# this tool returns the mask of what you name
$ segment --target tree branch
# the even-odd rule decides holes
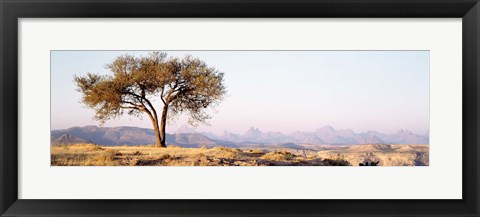
[[[160,97],[162,101],[164,104],[165,106],[166,104],[166,103],[163,96],[164,92],[164,88],[162,88],[161,91]]]
[[[141,110],[140,108],[132,106],[120,106],[120,108],[124,109],[128,109]]]
[[[129,104],[137,108],[137,109],[141,109],[142,105],[139,105],[129,101],[126,101],[122,100],[121,103]]]
[[[147,103],[148,107],[149,106],[152,111],[151,112],[153,113],[155,120],[158,120],[157,113],[154,107],[150,101],[148,99],[144,98],[144,99]]]
[[[166,99],[166,104],[168,104],[175,98],[172,98],[172,94],[178,92],[176,91],[177,85],[177,83],[175,83],[174,87],[170,87],[172,86],[169,84],[170,88],[169,93],[168,91],[165,101]],[[175,96],[177,95],[176,93]]]
[[[146,98],[134,93],[128,92],[130,94],[138,98],[140,102],[140,105],[129,101],[125,101],[123,100],[120,102],[132,105],[134,107],[123,107],[121,108],[135,109],[143,111],[148,114],[152,121],[158,120],[157,112],[156,111],[152,103]],[[147,106],[143,103],[144,100],[147,104]]]

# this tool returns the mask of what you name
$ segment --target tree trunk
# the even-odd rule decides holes
[[[157,143],[157,146],[160,147],[166,147],[166,123],[168,107],[167,105],[164,105],[161,117],[160,126],[160,144]]]
[[[156,145],[157,147],[165,147],[165,145],[163,142],[163,146],[162,145],[162,141],[161,137],[162,138],[160,133],[158,121],[157,119],[153,120],[152,118],[152,123],[154,127],[156,141]]]

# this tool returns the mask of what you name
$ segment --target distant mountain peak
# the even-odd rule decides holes
[[[250,127],[245,134],[246,135],[260,135],[262,133],[259,129],[254,127]]]
[[[248,131],[260,131],[259,128],[253,127],[253,126],[249,128]]]
[[[405,129],[400,129],[402,130],[399,130],[395,133],[402,135],[414,134],[413,133],[413,132],[409,130]]]
[[[324,126],[318,129],[317,131],[335,131],[335,130],[332,126],[328,125]]]
[[[57,145],[69,144],[82,143],[90,143],[90,141],[86,139],[81,138],[68,134],[63,134],[59,136],[55,138],[56,137],[52,137],[52,144]]]

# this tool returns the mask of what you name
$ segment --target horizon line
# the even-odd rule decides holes
[[[275,131],[263,130],[257,127],[252,126],[247,128],[243,133],[236,133],[232,131],[225,130],[221,133],[231,133],[241,135],[247,133],[251,128],[258,130],[262,133],[279,133],[287,135],[297,132],[304,132],[311,133],[323,128],[327,128],[327,127],[331,128],[335,131],[342,131],[346,130],[351,131],[356,134],[366,133],[371,132],[375,132],[385,134],[394,134],[400,131],[408,131],[418,135],[425,135],[429,136],[429,129],[424,133],[419,133],[414,131],[407,128],[400,128],[396,130],[392,133],[386,133],[382,131],[377,130],[355,131],[350,128],[346,128],[342,129],[336,128],[330,125],[326,125],[319,127],[314,130],[305,130],[307,131],[298,130],[287,133],[279,131]],[[126,125],[116,126],[112,126],[90,125],[84,125],[82,126],[73,126],[65,128],[59,129],[50,129],[50,131],[59,130],[64,130],[77,127],[81,128],[85,127],[89,127],[93,126],[99,128],[116,128],[127,127],[145,129],[154,130],[153,128],[149,127],[128,126]],[[208,133],[216,135],[221,135],[223,134],[214,133],[210,131],[199,131],[194,127],[186,125],[182,125],[174,129],[173,131],[177,131],[182,128],[186,127],[200,134],[203,133]],[[172,134],[179,134],[176,132],[170,132],[169,133],[167,129],[167,133]]]

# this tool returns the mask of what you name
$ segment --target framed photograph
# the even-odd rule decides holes
[[[328,216],[478,216],[478,163],[479,24],[480,6],[476,0],[350,1],[337,0],[211,1],[112,1],[64,0],[10,1],[1,1],[1,26],[0,163],[1,216]]]

